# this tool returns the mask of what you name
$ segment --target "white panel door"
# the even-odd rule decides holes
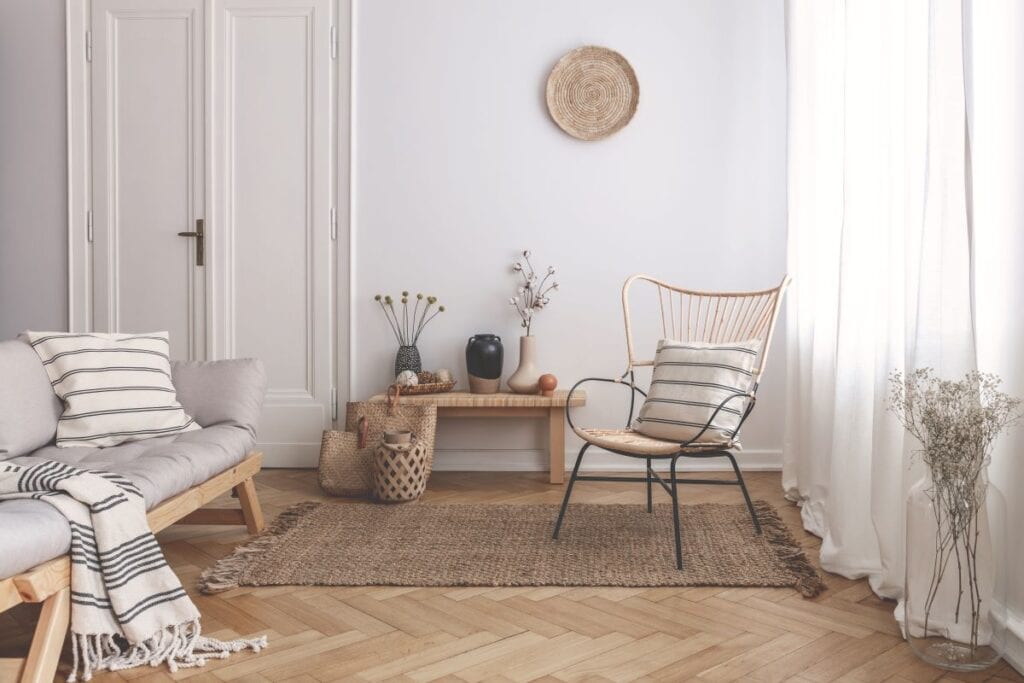
[[[220,0],[214,3],[213,174],[214,217],[210,243],[212,261],[211,338],[215,357],[258,357],[267,365],[268,389],[259,437],[266,464],[274,466],[315,466],[321,434],[332,422],[333,333],[333,251],[331,223],[333,196],[333,131],[331,31],[333,0]]]
[[[93,255],[91,330],[124,332],[170,330],[172,357],[193,359],[206,357],[204,268],[197,265],[197,240],[177,233],[194,231],[197,219],[205,217],[205,20],[203,0],[93,0],[90,19],[92,38],[91,90]]]

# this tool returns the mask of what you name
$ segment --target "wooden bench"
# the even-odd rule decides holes
[[[70,561],[67,555],[46,562],[23,573],[0,581],[0,613],[21,603],[42,603],[42,608],[27,658],[0,658],[0,680],[27,683],[52,683],[57,669],[61,651],[70,620]],[[245,524],[250,533],[255,534],[265,527],[253,479],[261,468],[262,453],[252,452],[242,462],[199,485],[170,498],[148,512],[147,517],[152,532],[156,533],[175,523],[202,524]],[[216,498],[232,489],[238,497],[241,509],[199,509]]]
[[[401,403],[431,403],[437,406],[438,417],[473,418],[539,418],[548,420],[549,450],[549,481],[553,484],[563,484],[565,472],[565,428],[568,391],[558,390],[551,396],[515,394],[511,393],[483,394],[473,394],[466,392],[452,392],[436,394],[401,396]],[[571,406],[576,407],[585,405],[586,397],[585,392],[577,391],[573,397]],[[369,401],[382,402],[387,399],[383,393],[372,397]]]

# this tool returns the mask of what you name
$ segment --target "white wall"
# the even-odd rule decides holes
[[[426,368],[451,367],[466,387],[463,346],[473,332],[496,332],[506,341],[506,377],[517,365],[519,328],[507,302],[516,282],[508,268],[520,249],[531,248],[538,266],[556,265],[562,289],[534,323],[542,366],[558,376],[563,387],[584,376],[621,374],[626,362],[618,292],[625,277],[639,271],[700,289],[739,289],[775,286],[785,269],[785,73],[783,3],[739,0],[575,0],[448,0],[376,0],[356,2],[354,23],[353,236],[354,275],[352,396],[364,398],[389,382],[396,344],[371,296],[406,289],[437,294],[449,308],[425,333],[420,344]],[[632,64],[640,81],[640,108],[630,125],[606,141],[586,143],[570,138],[551,122],[542,97],[547,74],[562,54],[582,44],[604,45],[622,53]],[[536,462],[546,434],[539,426],[471,422],[462,428],[440,430],[438,467],[481,462],[480,448],[503,450],[489,455],[509,468]],[[782,435],[784,340],[778,337],[756,410],[744,431],[749,463],[777,457]],[[591,411],[594,420],[619,423],[621,410]]]
[[[507,267],[519,249],[530,247],[542,265],[556,264],[563,288],[535,325],[542,363],[566,385],[583,375],[620,373],[625,361],[618,291],[625,276],[639,270],[700,288],[755,288],[775,284],[785,264],[785,69],[782,1],[751,3],[740,0],[640,1],[356,0],[354,11],[353,309],[352,398],[364,398],[388,381],[395,347],[371,297],[377,291],[430,290],[448,303],[449,311],[435,321],[421,343],[427,367],[452,367],[465,387],[463,347],[473,332],[494,331],[506,340],[506,377],[516,365],[518,328],[506,301],[514,282]],[[6,0],[0,6],[0,302],[0,339],[25,329],[66,327],[66,171],[64,7],[60,0]],[[616,48],[632,62],[641,84],[640,108],[631,125],[604,142],[586,143],[569,138],[550,121],[542,97],[549,68],[567,51],[586,42]],[[538,424],[468,422],[441,431],[439,467],[480,464],[482,450],[497,448],[494,458],[507,467],[539,465],[546,434]],[[749,464],[777,457],[781,436],[784,340],[778,338],[758,408],[744,432]],[[590,413],[595,421],[619,421],[618,409]]]
[[[0,183],[0,339],[8,339],[24,329],[67,329],[67,228],[65,56],[65,12],[63,0],[4,0],[0,5]]]

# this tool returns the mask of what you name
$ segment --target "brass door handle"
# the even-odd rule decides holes
[[[204,266],[205,260],[205,232],[204,219],[196,219],[196,231],[177,232],[178,236],[189,237],[196,237],[196,266]]]

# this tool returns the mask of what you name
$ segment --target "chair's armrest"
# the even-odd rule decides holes
[[[734,440],[738,434],[740,429],[753,408],[756,401],[756,384],[750,391],[744,392],[737,392],[729,395],[717,406],[707,422],[695,436],[680,445],[681,450],[697,442],[712,425],[719,412],[729,403],[738,398],[744,398],[748,400],[746,407],[737,426],[728,437]]]
[[[583,379],[574,384],[567,395],[566,416],[567,421],[571,429],[575,430],[575,426],[572,419],[571,412],[571,402],[572,396],[578,387],[588,382],[598,382],[616,384],[630,388],[630,401],[629,412],[626,423],[627,429],[632,422],[635,405],[636,394],[646,397],[646,393],[642,390],[635,386],[633,374],[631,372],[618,378],[599,378],[595,377]],[[628,383],[626,379],[628,375]]]
[[[255,358],[211,361],[176,361],[171,363],[172,377],[178,399],[188,414],[204,427],[216,424],[232,424],[246,429],[255,436],[265,394],[267,381],[263,363]]]

